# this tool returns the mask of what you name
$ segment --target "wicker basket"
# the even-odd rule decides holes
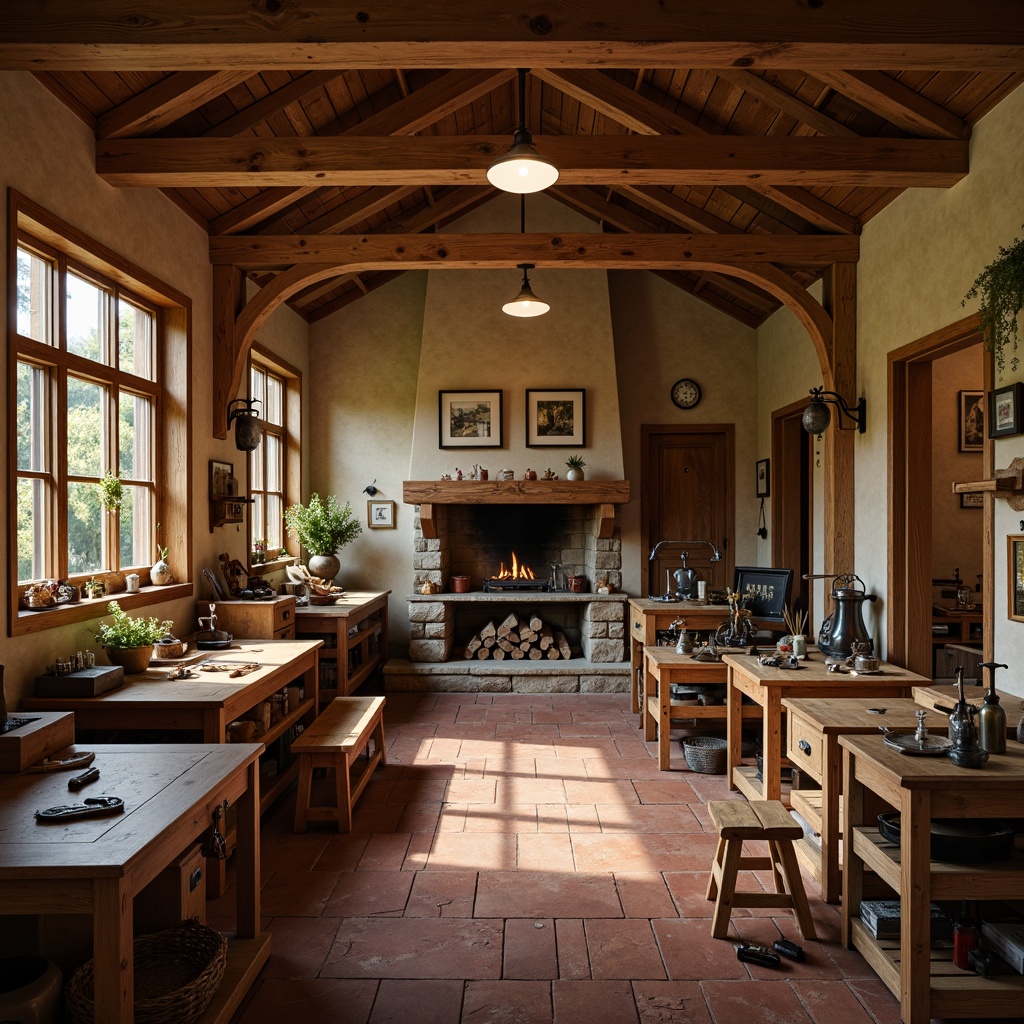
[[[219,932],[194,920],[175,928],[138,937],[134,942],[134,1024],[193,1024],[208,1006],[220,984],[226,967],[227,939]],[[75,971],[67,985],[65,993],[68,1017],[75,1024],[92,1024],[94,1017],[94,965],[92,959]]]
[[[727,741],[718,737],[704,736],[685,737],[680,740],[688,767],[693,771],[708,774],[725,774],[727,766]]]

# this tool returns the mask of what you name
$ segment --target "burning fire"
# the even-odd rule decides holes
[[[511,559],[511,571],[502,562],[498,573],[492,578],[502,580],[532,580],[536,579],[534,572],[529,566],[519,564],[515,552],[512,552]]]

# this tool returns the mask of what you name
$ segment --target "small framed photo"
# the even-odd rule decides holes
[[[503,448],[502,433],[502,390],[490,391],[439,391],[439,448]]]
[[[395,518],[396,503],[391,500],[369,500],[367,504],[367,524],[370,529],[394,529],[396,525]]]
[[[980,391],[962,391],[958,391],[958,452],[982,452],[985,434],[985,420],[984,393]]]
[[[233,464],[216,460],[209,460],[209,490],[210,498],[228,498],[233,497],[234,481]]]
[[[1024,385],[1018,382],[989,392],[989,422],[988,437],[993,438],[1020,434],[1024,428]]]
[[[586,442],[585,427],[586,412],[585,407],[585,389],[538,390],[529,388],[526,392],[526,447],[554,446],[559,447],[585,447]]]
[[[960,508],[973,508],[982,509],[984,506],[984,497],[983,493],[977,492],[972,493],[960,493]]]
[[[1008,547],[1008,560],[1007,564],[1008,580],[1008,599],[1007,606],[1009,619],[1024,622],[1024,535],[1009,535],[1007,539]]]
[[[767,458],[756,461],[756,497],[761,498],[765,498],[770,497],[770,459]]]

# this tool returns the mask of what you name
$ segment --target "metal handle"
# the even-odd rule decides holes
[[[811,745],[806,739],[802,739],[798,741],[798,748],[806,755],[810,755],[811,751]]]

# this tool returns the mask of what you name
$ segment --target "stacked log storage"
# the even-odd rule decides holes
[[[534,612],[521,617],[512,611],[498,626],[492,620],[470,639],[464,650],[465,659],[492,660],[555,660],[571,658],[571,648],[563,633],[558,630],[553,630]]]

